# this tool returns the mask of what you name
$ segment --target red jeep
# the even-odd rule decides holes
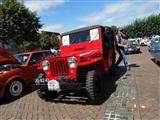
[[[103,92],[103,81],[102,77],[106,72],[114,70],[115,56],[115,51],[114,44],[113,33],[109,27],[99,26],[101,25],[94,25],[96,26],[92,26],[74,30],[69,32],[64,33],[61,35],[60,46],[60,54],[58,57],[45,59],[41,64],[43,71],[35,80],[35,84],[33,85],[34,89],[37,89],[38,96],[43,99],[48,99],[53,96],[51,95],[56,95],[58,91],[68,91],[80,90],[85,88],[88,94],[90,102],[95,105],[101,98],[101,96]]]

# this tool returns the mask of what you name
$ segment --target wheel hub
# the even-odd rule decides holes
[[[23,90],[23,86],[21,82],[19,81],[13,81],[15,82],[11,83],[9,91],[12,96],[17,96],[21,94]]]

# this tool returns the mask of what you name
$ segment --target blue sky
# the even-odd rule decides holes
[[[158,0],[23,0],[24,5],[32,11],[36,11],[38,15],[41,19],[41,23],[43,24],[42,30],[45,30],[55,32],[63,32],[82,27],[97,24],[105,25],[109,26],[114,25],[118,26],[118,27],[127,25],[131,23],[137,18],[144,18],[152,14],[156,14],[160,13],[160,1]]]

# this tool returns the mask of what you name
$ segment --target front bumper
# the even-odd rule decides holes
[[[82,87],[81,83],[78,83],[74,82],[71,80],[67,78],[60,78],[58,81],[54,80],[53,81],[56,81],[55,83],[58,82],[59,86],[59,89],[54,89],[54,90],[49,88],[48,84],[50,80],[51,82],[52,80],[51,80],[44,78],[47,80],[41,81],[41,79],[39,79],[40,82],[35,82],[36,83],[32,85],[32,89],[37,90],[37,89],[44,90],[52,91],[56,91],[63,90],[61,91],[70,90],[78,90],[82,89]],[[38,79],[36,79],[37,81],[38,81]]]

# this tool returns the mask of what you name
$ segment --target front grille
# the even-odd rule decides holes
[[[52,75],[54,76],[58,76],[69,75],[69,69],[67,61],[67,58],[56,58],[50,61]]]

